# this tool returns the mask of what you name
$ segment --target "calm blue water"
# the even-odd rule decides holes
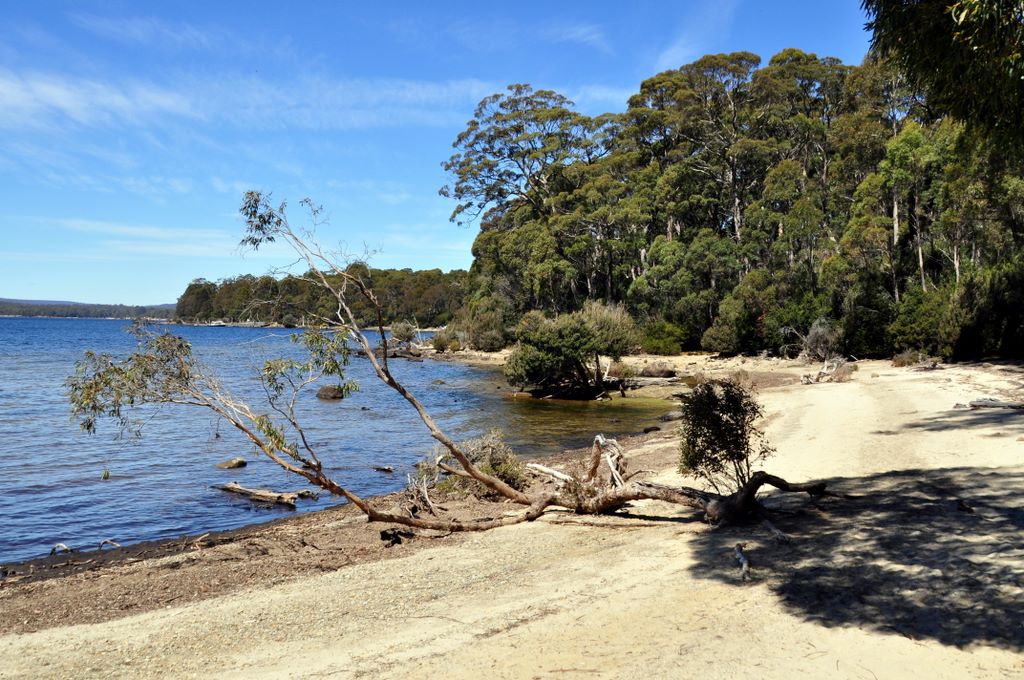
[[[123,320],[0,318],[0,555],[0,564],[46,554],[56,542],[91,550],[106,538],[122,544],[234,528],[288,514],[287,509],[261,508],[210,487],[234,480],[246,486],[293,490],[306,484],[255,453],[252,445],[206,410],[178,406],[146,407],[143,438],[118,440],[112,424],[101,424],[97,434],[87,436],[71,421],[63,383],[86,348],[123,356],[135,347]],[[501,428],[516,451],[538,455],[587,444],[596,432],[616,435],[641,431],[669,407],[638,400],[623,400],[612,407],[593,403],[572,404],[506,398],[509,390],[495,371],[436,361],[392,361],[392,371],[427,407],[444,430],[457,439],[480,435],[493,428]],[[347,375],[359,381],[362,390],[337,403],[317,400],[312,389],[300,399],[299,410],[309,435],[332,477],[367,496],[398,490],[416,463],[433,450],[433,441],[412,410],[398,395],[378,384],[366,361],[354,358]],[[174,326],[171,330],[189,339],[196,353],[235,395],[257,402],[262,392],[253,370],[266,358],[296,351],[285,330]],[[317,501],[300,501],[300,510],[318,509],[340,501],[325,494]],[[248,467],[221,471],[214,464],[238,456],[248,459]],[[374,464],[393,465],[395,474],[374,473]],[[100,478],[105,468],[112,474],[106,482]]]

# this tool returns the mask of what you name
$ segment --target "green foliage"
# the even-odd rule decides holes
[[[140,305],[132,306],[116,304],[90,304],[66,302],[32,301],[4,299],[0,298],[0,316],[56,317],[79,318],[108,318],[129,319],[146,318],[169,319],[174,315],[174,305]]]
[[[131,408],[144,403],[169,403],[187,400],[196,372],[197,365],[189,343],[182,338],[169,333],[155,334],[140,324],[131,328],[138,341],[137,350],[125,359],[118,361],[108,354],[87,351],[82,359],[76,363],[75,373],[66,382],[73,416],[77,418],[82,429],[91,433],[95,431],[98,421],[108,418],[116,423],[120,435],[140,433],[142,422],[130,417]]]
[[[333,333],[317,328],[310,328],[301,333],[291,334],[290,340],[304,348],[305,353],[303,361],[282,358],[272,359],[265,362],[261,370],[261,378],[267,389],[268,398],[272,406],[277,406],[283,397],[295,395],[304,385],[323,377],[334,377],[340,379],[336,386],[344,398],[359,388],[356,382],[344,380],[344,367],[349,363],[350,351],[344,334]]]
[[[309,276],[288,276],[278,279],[268,276],[244,275],[215,282],[200,279],[192,282],[178,300],[175,316],[186,321],[205,322],[219,319],[235,322],[279,323],[286,326],[315,325],[332,316],[336,306],[336,300]],[[347,271],[359,274],[366,284],[374,289],[382,308],[385,322],[413,318],[428,326],[446,325],[464,303],[468,273],[460,270],[444,273],[437,269],[417,271],[373,269],[359,262],[349,266]],[[357,317],[364,324],[375,324],[377,320],[371,305],[359,296],[352,296],[349,303]]]
[[[431,339],[432,347],[438,352],[455,352],[461,350],[461,345],[457,333],[450,329],[446,328],[434,334]]]
[[[685,330],[676,325],[663,320],[659,320],[651,323],[645,324],[642,329],[641,347],[645,353],[659,355],[672,355],[680,353],[687,338]]]
[[[466,307],[461,310],[451,326],[459,335],[460,341],[465,340],[463,344],[480,351],[497,351],[507,346],[509,339],[507,318],[510,314],[510,310],[502,298],[496,295],[488,295],[471,301]]]
[[[140,435],[143,421],[133,417],[133,410],[145,404],[178,404],[208,408],[244,431],[254,443],[268,451],[277,451],[305,464],[297,443],[287,441],[287,432],[302,438],[295,414],[295,400],[303,388],[326,376],[338,378],[337,387],[346,395],[357,389],[357,384],[344,380],[344,366],[348,363],[349,351],[344,336],[313,329],[292,336],[291,340],[305,349],[305,360],[273,359],[266,362],[260,372],[269,405],[280,418],[280,424],[269,414],[254,415],[245,405],[233,399],[205,369],[192,353],[191,345],[181,337],[168,333],[156,333],[144,325],[137,324],[131,329],[137,340],[137,351],[122,359],[89,351],[76,365],[75,374],[65,381],[72,412],[83,430],[93,433],[101,420],[112,420],[117,427],[119,435]]]
[[[639,339],[635,324],[622,307],[590,303],[581,311],[548,319],[539,312],[531,312],[524,316],[516,330],[517,345],[506,362],[504,370],[509,383],[521,387],[531,385],[543,388],[565,385],[583,389],[592,387],[600,391],[600,367],[596,364],[600,354],[617,359],[635,349]]]
[[[873,47],[891,57],[911,79],[927,91],[929,105],[939,111],[982,126],[1000,138],[1024,148],[1024,138],[1021,134],[1020,122],[1024,114],[1024,24],[1020,3],[1004,0],[952,0],[945,2],[908,2],[904,0],[862,0],[871,20],[867,26],[873,31]]]
[[[953,347],[949,339],[956,333],[956,329],[950,327],[951,322],[950,318],[952,287],[943,287],[923,292],[917,289],[912,289],[907,292],[889,329],[893,345],[898,350],[917,350],[934,356],[951,357]]]
[[[748,273],[730,295],[723,300],[719,307],[719,315],[702,337],[702,344],[707,350],[733,352],[751,352],[763,347],[776,347],[780,344],[777,329],[769,326],[767,313],[777,305],[777,287],[770,272],[762,268]]]
[[[682,403],[680,471],[685,474],[692,474],[705,480],[721,493],[726,486],[726,492],[738,490],[750,479],[754,466],[774,452],[764,439],[762,433],[754,424],[762,415],[761,408],[752,395],[735,380],[709,380],[698,384]]]
[[[492,206],[500,211],[507,202],[524,201],[542,210],[551,193],[550,178],[562,165],[587,155],[593,143],[586,135],[589,119],[570,110],[573,102],[550,90],[533,90],[528,84],[514,84],[507,87],[507,93],[491,95],[480,102],[466,130],[459,134],[453,145],[458,151],[443,166],[452,175],[453,183],[441,189],[441,194],[459,200],[451,219],[476,219]]]
[[[777,351],[785,341],[779,330],[788,326],[806,334],[817,318],[828,317],[843,331],[836,350],[863,356],[891,355],[895,340],[907,341],[907,321],[920,306],[911,291],[953,288],[963,305],[953,307],[943,325],[943,345],[956,346],[958,328],[979,327],[971,304],[981,304],[986,273],[1017,256],[1024,233],[1024,169],[1020,157],[989,144],[970,127],[949,118],[935,118],[932,103],[898,67],[899,61],[871,54],[861,66],[845,66],[836,59],[785,48],[762,66],[758,56],[745,52],[705,56],[642,81],[625,114],[588,118],[575,113],[565,97],[519,85],[484,100],[455,144],[457,152],[446,165],[455,182],[443,191],[461,201],[452,218],[480,217],[469,300],[500,300],[502,331],[531,309],[553,316],[576,312],[589,302],[624,303],[649,331],[645,343],[653,351],[704,348],[738,352]],[[1005,19],[1008,5],[982,0],[961,0],[944,6],[939,3],[867,3],[954,22],[963,44],[988,46],[992,19]],[[974,60],[1014,58],[1017,48],[1000,44],[991,55],[974,54]],[[550,369],[551,361],[533,353],[516,360]],[[484,324],[498,333],[498,319],[485,317],[463,330]],[[1021,26],[1003,23],[1000,35],[1016,36]],[[1010,312],[1012,338],[1020,323]],[[911,26],[926,33],[938,25]]]
[[[1019,359],[1024,357],[1024,257],[1019,255],[1012,261],[1003,263],[990,271],[974,275],[966,281],[956,297],[955,303],[960,324],[953,348],[952,357],[959,360],[976,359],[999,356]]]
[[[587,327],[582,315],[578,313],[562,315],[553,319],[546,319],[540,312],[532,312],[524,316],[516,331],[517,345],[506,361],[503,371],[509,383],[521,388],[530,385],[535,385],[540,387],[558,385],[566,381],[589,386],[590,374],[586,364],[592,359],[597,340]]]

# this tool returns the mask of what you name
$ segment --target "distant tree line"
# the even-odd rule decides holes
[[[199,279],[190,283],[177,302],[176,316],[184,321],[205,322],[215,321],[277,323],[288,325],[315,325],[319,319],[334,316],[336,301],[324,289],[299,276],[282,277],[244,275],[215,282]],[[402,321],[414,322],[423,327],[442,326],[449,323],[458,309],[464,305],[469,273],[458,269],[447,273],[437,269],[419,271],[370,268],[360,262],[349,266],[347,271],[362,278],[376,290],[387,323]],[[376,322],[372,308],[362,300],[353,300],[353,310],[362,323],[368,324]]]
[[[171,319],[176,309],[173,304],[144,306],[93,304],[62,302],[0,300],[0,315],[5,316],[94,318],[116,318],[121,319],[148,318]]]
[[[579,311],[590,301],[623,304],[640,325],[647,350],[667,352],[700,349],[740,352],[779,351],[788,341],[787,328],[805,334],[819,318],[836,330],[840,351],[858,356],[883,356],[908,348],[955,358],[1024,353],[1024,166],[1021,155],[980,130],[935,110],[894,64],[871,53],[860,67],[787,48],[765,63],[749,52],[710,55],[643,81],[624,113],[586,117],[559,93],[517,84],[482,101],[444,166],[452,178],[442,193],[459,201],[451,219],[479,223],[466,307],[459,317],[480,337],[509,339],[516,322],[532,310],[552,316]]]

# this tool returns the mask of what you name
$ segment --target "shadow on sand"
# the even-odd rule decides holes
[[[858,496],[850,499],[825,499],[816,503],[791,495],[767,495],[765,505],[787,511],[774,517],[775,524],[793,539],[790,544],[777,544],[756,527],[737,527],[702,533],[696,541],[696,577],[739,583],[739,573],[731,554],[736,543],[745,541],[753,578],[768,585],[794,615],[829,626],[853,626],[901,634],[912,639],[930,639],[958,647],[977,643],[1024,651],[1024,468],[954,468],[935,470],[905,470],[866,477],[831,479],[830,489]]]

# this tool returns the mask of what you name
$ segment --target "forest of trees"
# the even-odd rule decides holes
[[[114,304],[93,304],[69,302],[0,299],[0,316],[58,317],[83,318],[109,318],[128,319],[144,317],[149,318],[169,319],[175,314],[174,304],[138,306]]]
[[[841,352],[858,357],[886,356],[908,349],[953,359],[1020,355],[1024,350],[1024,182],[1022,156],[983,127],[973,128],[942,112],[893,63],[871,53],[859,67],[788,48],[767,61],[747,52],[711,55],[644,80],[623,113],[585,116],[559,93],[518,84],[483,100],[444,165],[452,180],[440,192],[458,201],[452,221],[479,225],[470,272],[376,270],[357,265],[381,297],[386,321],[413,320],[424,326],[451,324],[466,345],[493,350],[513,340],[518,321],[533,310],[551,316],[578,311],[591,301],[624,305],[640,327],[644,350],[663,353],[700,349],[733,352],[778,352],[818,321],[836,331]],[[244,276],[219,282],[194,281],[178,301],[177,316],[189,320],[306,322],[329,301],[300,279]]]
[[[218,320],[238,322],[249,321],[289,325],[315,325],[320,317],[331,317],[336,303],[324,289],[301,277],[289,276],[278,279],[268,275],[261,276],[243,275],[216,283],[201,279],[193,281],[177,301],[176,316],[184,321],[203,322]],[[421,327],[442,326],[448,323],[464,302],[468,273],[459,269],[445,274],[438,269],[418,271],[369,268],[361,263],[349,265],[349,271],[367,281],[377,293],[387,322],[404,321],[417,322]],[[353,310],[364,324],[375,323],[374,312],[364,301],[353,299]]]
[[[1021,158],[953,118],[940,115],[893,65],[870,54],[860,67],[787,48],[762,65],[759,56],[745,52],[707,56],[644,80],[624,113],[587,117],[560,94],[517,84],[484,100],[454,145],[456,152],[445,165],[452,180],[441,192],[460,201],[451,219],[478,223],[466,319],[481,316],[508,329],[531,309],[553,314],[577,311],[589,300],[624,304],[645,331],[644,347],[657,351],[700,349],[741,352],[778,351],[786,342],[785,327],[805,333],[817,319],[828,319],[840,334],[842,351],[857,356],[884,356],[907,348],[952,358],[1019,354],[1023,351],[1024,265],[1021,246],[1024,194]]]

